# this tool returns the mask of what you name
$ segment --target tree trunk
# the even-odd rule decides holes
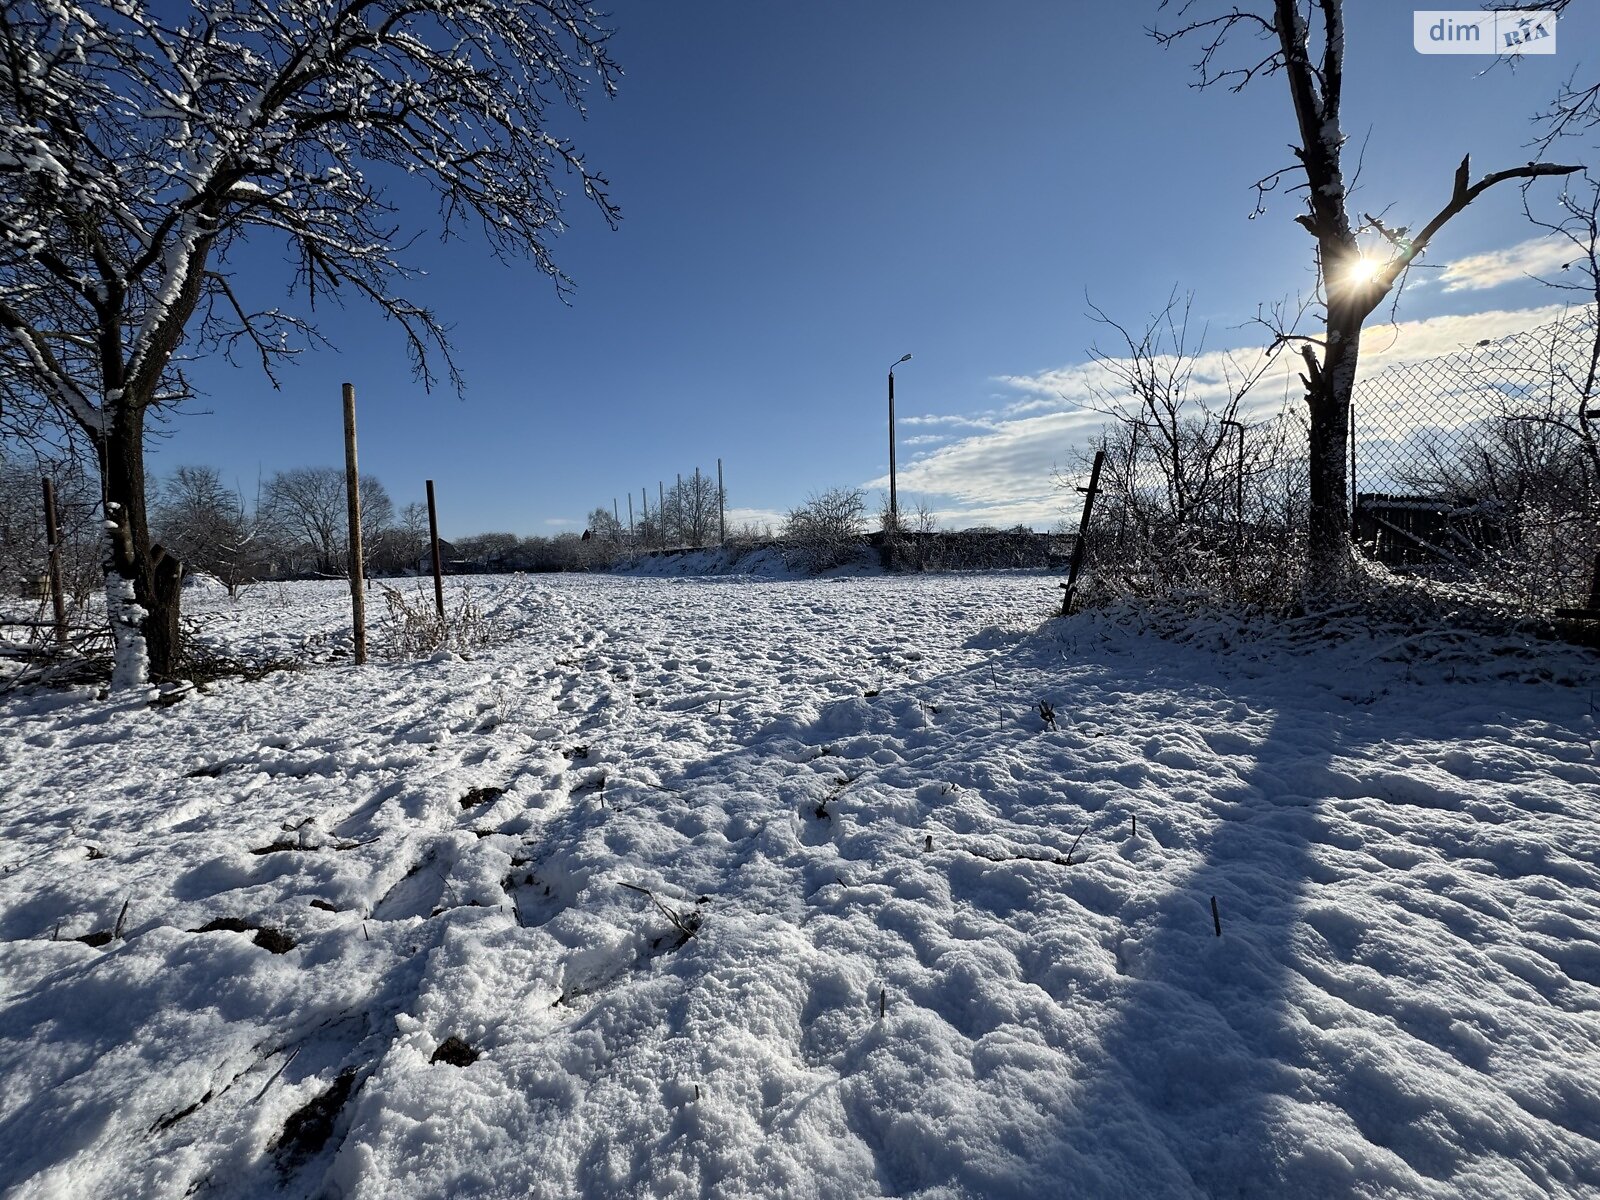
[[[1349,538],[1348,453],[1351,401],[1358,363],[1363,315],[1354,306],[1331,304],[1327,324],[1327,342],[1322,363],[1306,377],[1309,412],[1309,491],[1306,601],[1316,608],[1338,600],[1348,584],[1352,564]]]
[[[182,565],[178,559],[151,545],[148,527],[142,446],[143,412],[136,405],[119,404],[98,452],[107,506],[105,567],[108,609],[117,655],[112,687],[119,690],[173,677],[177,672],[180,646],[179,623]]]

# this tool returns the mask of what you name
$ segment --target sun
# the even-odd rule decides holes
[[[1354,286],[1366,286],[1375,282],[1382,270],[1384,265],[1380,260],[1370,257],[1364,252],[1360,252],[1346,267],[1344,274],[1347,283]]]

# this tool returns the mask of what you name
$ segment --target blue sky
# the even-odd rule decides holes
[[[1143,32],[1158,16],[1156,1],[967,3],[614,0],[614,51],[625,72],[617,99],[596,99],[588,121],[570,131],[625,213],[614,233],[579,199],[554,250],[578,288],[566,307],[530,268],[497,265],[474,238],[440,246],[429,198],[392,193],[418,240],[409,257],[430,273],[411,290],[450,323],[468,390],[425,393],[409,374],[400,338],[369,311],[318,309],[322,328],[339,350],[307,352],[276,392],[253,368],[202,363],[195,376],[208,395],[152,445],[151,471],[209,462],[250,493],[258,476],[289,467],[340,463],[339,384],[357,384],[363,463],[402,505],[435,479],[446,537],[490,529],[543,535],[581,527],[586,511],[624,496],[723,459],[734,517],[779,513],[815,490],[837,485],[881,487],[887,470],[885,369],[905,351],[916,356],[897,372],[902,505],[925,497],[950,525],[1024,522],[1044,528],[1059,514],[1048,476],[1088,435],[1056,393],[1098,335],[1085,300],[1136,324],[1176,287],[1191,291],[1211,348],[1256,345],[1255,306],[1311,287],[1309,237],[1291,221],[1299,206],[1281,197],[1253,221],[1251,182],[1286,163],[1294,127],[1283,80],[1261,79],[1241,94],[1192,90],[1192,48],[1161,49]],[[1442,204],[1461,154],[1473,152],[1475,174],[1527,160],[1531,117],[1573,71],[1600,73],[1600,17],[1582,5],[1561,25],[1559,54],[1485,72],[1488,58],[1419,56],[1412,48],[1412,9],[1382,0],[1350,0],[1346,130],[1365,150],[1357,206],[1418,226]],[[1397,355],[1415,356],[1527,324],[1552,294],[1521,276],[1540,262],[1513,186],[1483,199],[1436,240],[1431,261],[1458,267],[1406,293]],[[1596,148],[1583,141],[1556,157],[1589,162]],[[258,298],[273,298],[274,272],[262,270]]]

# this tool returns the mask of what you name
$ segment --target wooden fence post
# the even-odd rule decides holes
[[[361,665],[367,662],[367,648],[365,618],[364,573],[356,431],[355,392],[353,384],[345,383],[342,387],[346,465],[346,481],[349,535],[349,572],[351,587],[355,664]]]
[[[442,584],[442,565],[436,511],[434,480],[425,480],[430,534],[431,562],[433,575],[437,615],[442,623],[445,616],[445,608]]]
[[[1087,489],[1078,489],[1086,495],[1080,523],[1080,529],[1074,545],[1069,567],[1068,583],[1061,585],[1064,590],[1061,616],[1068,616],[1079,572],[1083,564],[1093,505],[1098,489],[1098,481],[1106,451],[1097,449],[1091,472],[1090,482]]]
[[[47,537],[48,583],[53,607],[55,638],[58,645],[63,647],[67,644],[68,636],[60,558],[59,532],[53,482],[49,477],[42,477],[43,498]]]

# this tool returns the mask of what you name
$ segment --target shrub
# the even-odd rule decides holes
[[[380,584],[388,612],[383,629],[383,643],[389,658],[398,659],[425,657],[442,650],[463,653],[490,644],[494,632],[471,588],[464,585],[456,591],[454,608],[447,606],[443,618],[438,613],[431,587],[419,581],[412,589],[406,589]]]
[[[791,567],[811,572],[820,572],[850,563],[862,555],[866,513],[866,495],[861,489],[834,488],[819,494],[813,493],[806,502],[788,512],[783,531],[784,557]]]

